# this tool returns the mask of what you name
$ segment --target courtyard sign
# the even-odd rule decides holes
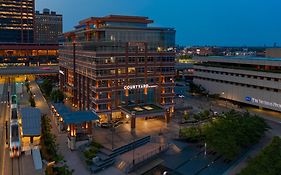
[[[132,85],[124,86],[124,90],[129,90],[138,89],[153,88],[157,87],[157,85],[142,84],[140,85]]]
[[[281,104],[279,104],[275,102],[270,102],[263,100],[250,97],[246,97],[245,99],[246,101],[251,102],[257,104],[261,104],[263,105],[272,107],[279,108],[281,109]]]

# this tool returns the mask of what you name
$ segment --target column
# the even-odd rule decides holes
[[[131,130],[134,130],[136,127],[136,119],[133,115],[131,118]]]

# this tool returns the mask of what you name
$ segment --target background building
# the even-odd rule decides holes
[[[51,10],[51,13],[49,9],[44,9],[42,14],[38,11],[37,10],[35,16],[34,31],[35,35],[34,37],[35,43],[52,43],[50,44],[58,43],[58,37],[62,32],[62,15],[55,14],[57,13],[52,11]]]
[[[201,85],[211,94],[217,94],[221,97],[230,100],[273,110],[281,111],[281,88],[280,84],[281,80],[281,58],[248,57],[221,57],[216,56],[212,57],[196,57],[197,64],[194,65],[195,72],[194,73],[194,83]]]
[[[266,51],[266,57],[275,58],[281,58],[281,48],[267,48]]]
[[[83,20],[76,26],[75,30],[64,34],[65,40],[59,51],[60,79],[61,88],[73,99],[73,104],[82,109],[90,109],[94,111],[104,120],[126,116],[134,116],[140,114],[141,117],[155,115],[165,115],[167,119],[170,118],[174,110],[174,95],[175,53],[172,48],[175,46],[175,30],[171,28],[159,28],[147,26],[154,21],[146,17],[126,16],[117,16],[111,15],[104,17],[94,17]]]
[[[6,44],[8,43],[2,44],[0,42],[0,67],[15,66],[38,66],[43,65],[58,64],[58,45],[52,44]]]
[[[37,23],[34,18],[34,12],[35,0],[5,0],[0,2],[0,67],[15,66],[38,66],[43,65],[58,64],[57,56],[58,58],[58,40],[57,40],[59,32],[61,33],[61,15],[57,15],[53,12],[47,15],[47,11],[45,11],[45,15],[41,16],[51,16],[49,17],[38,17]],[[38,26],[40,21],[41,27],[47,29],[44,31],[39,31],[42,35],[36,35],[41,37],[42,36],[42,42],[35,44],[34,41],[34,25],[35,21]],[[49,38],[48,42],[46,38]],[[47,41],[43,41],[44,39]]]
[[[34,0],[2,0],[0,3],[0,42],[5,43],[9,42],[12,43],[33,43],[34,37],[33,27],[34,19]]]

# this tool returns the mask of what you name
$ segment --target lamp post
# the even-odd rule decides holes
[[[224,96],[225,102],[225,106],[227,109],[227,101],[225,97]],[[222,92],[222,96],[226,95],[225,94],[225,92]]]
[[[135,137],[133,135],[133,146],[132,144],[133,148],[133,167],[135,164]]]
[[[114,148],[114,132],[115,128],[114,127],[113,122],[111,123],[112,125],[111,131],[112,133],[112,139],[111,137],[112,144],[111,142],[112,146],[112,151]]]

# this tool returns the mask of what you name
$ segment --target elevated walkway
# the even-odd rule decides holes
[[[0,75],[4,76],[7,75],[42,75],[49,74],[47,75],[53,74],[55,74],[53,75],[59,74],[59,67],[57,66],[41,66],[35,67],[22,66],[18,67],[0,67]]]

